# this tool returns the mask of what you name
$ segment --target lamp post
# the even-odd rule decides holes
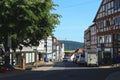
[[[47,57],[47,38],[46,40],[46,59]]]

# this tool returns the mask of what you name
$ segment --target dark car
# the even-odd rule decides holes
[[[70,58],[63,58],[63,62],[67,62],[70,61]]]

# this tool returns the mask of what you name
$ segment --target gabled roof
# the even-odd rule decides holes
[[[77,53],[81,53],[79,54],[83,53],[83,49],[81,48],[78,49],[74,52]]]
[[[96,19],[98,15],[98,14],[100,11],[100,10],[102,7],[104,0],[102,0],[102,1],[99,8],[93,21],[94,23]]]
[[[90,26],[88,27],[90,28],[95,26],[95,23]]]

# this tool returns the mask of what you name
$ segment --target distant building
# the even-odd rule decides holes
[[[46,57],[49,57],[47,58],[52,59],[52,36],[49,36],[47,39],[46,43],[45,41],[46,45]]]
[[[83,49],[82,48],[78,48],[80,49],[75,50],[75,53],[82,54],[83,53]]]
[[[38,55],[38,59],[41,61],[42,59],[43,61],[46,56],[46,51],[45,44],[45,40],[43,39],[39,41],[39,46],[37,48]]]
[[[64,49],[64,43],[60,42],[59,47],[59,60],[61,61],[64,57],[65,54]]]
[[[56,45],[57,41],[57,38],[54,36],[52,36],[52,61],[55,61],[56,57],[57,49]]]
[[[49,60],[50,61],[54,59],[61,60],[63,58],[64,52],[64,44],[60,42],[58,42],[58,41],[54,36],[54,40],[52,36],[50,36],[46,39],[48,40],[45,40],[43,39],[39,41],[39,45],[37,46],[25,47],[27,46],[21,45],[22,47],[21,51],[18,46],[17,50],[16,48],[16,52],[12,52],[11,50],[10,59],[12,60],[10,60],[12,64],[12,61],[16,62],[15,63],[15,65],[19,65],[20,67],[24,67],[25,69],[25,65],[30,64],[32,64],[39,61],[44,61],[44,57],[45,58],[47,57]]]

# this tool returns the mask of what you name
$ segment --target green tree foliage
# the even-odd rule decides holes
[[[22,44],[26,46],[30,46],[38,44],[39,40],[43,39],[47,37],[52,34],[53,31],[56,26],[57,25],[61,22],[59,22],[60,15],[58,14],[51,13],[51,11],[55,9],[56,4],[54,4],[52,0],[0,0],[0,33],[2,37],[3,41],[7,41],[8,36],[12,38],[12,48],[14,48],[14,49],[20,44]],[[7,46],[7,42],[3,42],[6,43]]]

